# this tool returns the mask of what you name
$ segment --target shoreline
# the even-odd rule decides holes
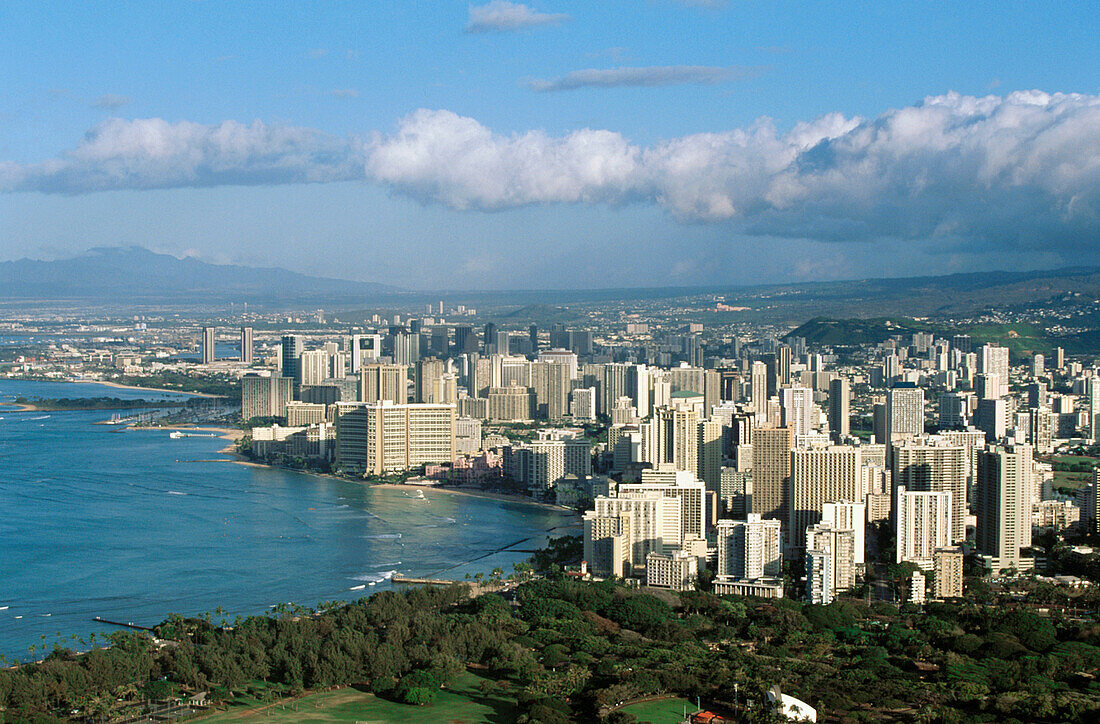
[[[371,483],[364,481],[366,485],[385,489],[406,490],[421,490],[427,492],[436,491],[456,495],[461,495],[534,506],[550,511],[573,517],[580,517],[579,513],[571,509],[522,497],[504,493],[498,493],[471,488],[466,488],[435,485],[388,483]]]
[[[78,379],[68,381],[77,384],[98,384],[114,388],[156,392],[164,392],[194,397],[207,398],[216,398],[220,396],[207,393],[203,393],[143,386],[127,385],[111,381],[88,379]]]

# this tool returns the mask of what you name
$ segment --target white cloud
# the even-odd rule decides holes
[[[656,66],[652,67],[622,67],[610,69],[587,69],[571,72],[560,78],[549,80],[533,80],[528,83],[528,87],[539,92],[571,90],[588,87],[604,88],[619,87],[648,87],[691,84],[713,84],[751,76],[757,73],[757,69],[734,67],[688,66]]]
[[[1002,96],[971,97],[950,93],[868,119],[830,114],[782,130],[766,119],[728,132],[690,135],[643,147],[610,130],[581,129],[558,137],[537,130],[500,135],[473,119],[442,110],[418,110],[400,121],[394,134],[375,134],[367,140],[334,137],[311,129],[229,121],[215,125],[147,119],[107,121],[93,128],[75,149],[39,164],[0,163],[0,190],[74,194],[109,190],[365,180],[387,186],[427,203],[438,202],[458,210],[497,210],[533,204],[567,203],[654,203],[685,223],[722,223],[739,233],[820,240],[906,239],[969,250],[993,243],[1004,249],[1094,249],[1100,237],[1100,96],[1027,91]]]
[[[159,118],[128,120],[114,118],[93,127],[76,148],[56,158],[35,165],[0,164],[0,190],[57,193],[83,193],[116,189],[138,189],[319,182],[361,178],[363,158],[360,145],[350,140],[337,139],[312,129],[269,125],[256,121],[247,125],[230,120],[213,126],[187,122],[170,123]]]
[[[128,97],[114,94],[103,94],[90,104],[94,107],[102,109],[115,110],[131,103],[132,99]]]
[[[366,175],[424,200],[436,200],[458,209],[497,209],[533,203],[614,201],[621,199],[640,175],[640,149],[631,146],[616,132],[583,129],[557,139],[536,130],[509,136],[495,134],[475,120],[446,111],[420,110],[403,119],[395,135],[376,139],[369,152]]]
[[[508,2],[507,0],[494,0],[483,5],[470,5],[469,16],[465,31],[471,33],[512,31],[531,27],[560,24],[571,19],[567,14],[538,12],[524,4]]]

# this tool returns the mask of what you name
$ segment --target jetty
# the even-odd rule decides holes
[[[470,583],[467,581],[463,581],[440,579],[407,577],[394,575],[391,579],[392,583],[398,584],[419,585],[425,585],[448,586],[457,583]]]
[[[106,624],[119,627],[145,631],[153,631],[152,627],[148,627],[137,625],[131,622],[119,622],[106,619],[102,617],[96,616],[92,620],[98,623]]]

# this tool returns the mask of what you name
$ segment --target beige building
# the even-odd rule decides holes
[[[996,574],[1006,569],[1023,570],[1033,568],[1034,560],[1023,556],[1022,551],[1030,547],[1032,539],[1031,513],[1032,449],[1029,445],[992,446],[978,455],[976,544],[978,552],[984,555],[986,566]]]
[[[782,597],[782,588],[779,580],[782,573],[782,558],[780,538],[780,522],[776,520],[763,520],[759,514],[750,513],[745,520],[719,520],[718,525],[718,548],[717,573],[714,585],[716,594],[735,593],[751,589],[759,589],[760,593],[742,593],[741,595],[769,595],[773,597]],[[731,585],[748,582],[748,588]]]
[[[752,502],[752,512],[764,518],[778,519],[786,523],[788,516],[788,506],[791,452],[794,447],[794,432],[788,428],[758,428],[753,431],[752,458],[753,488]]]
[[[488,390],[488,419],[493,421],[508,422],[520,422],[532,420],[534,415],[534,396],[530,388],[517,384],[513,384],[503,387],[493,387]]]
[[[863,484],[861,453],[858,447],[848,446],[829,446],[823,448],[791,450],[790,496],[788,514],[788,526],[791,547],[800,548],[807,546],[805,539],[807,527],[820,521],[824,504],[843,500],[863,500],[866,495]]]
[[[698,575],[698,557],[686,551],[679,550],[668,553],[650,552],[646,559],[646,585],[651,587],[666,588],[677,591],[689,591],[694,590]]]
[[[249,374],[241,378],[242,388],[242,419],[246,421],[257,418],[282,417],[286,416],[286,406],[293,398],[293,380],[289,378]]]
[[[337,467],[344,470],[376,475],[411,469],[429,463],[451,463],[455,458],[455,428],[456,410],[454,405],[415,404],[400,404],[384,401],[377,403],[365,403],[355,406],[341,405],[337,425]]]
[[[676,501],[666,509],[662,525],[662,538],[666,551],[681,547],[686,539],[706,539],[706,489],[704,484],[688,471],[675,471],[666,467],[658,470],[646,470],[642,472],[641,483],[625,483],[618,485],[618,497],[623,498],[656,495]]]
[[[366,403],[374,403],[387,401],[400,405],[406,404],[408,400],[408,374],[406,365],[388,364],[365,364],[360,367],[360,378],[359,401]]]
[[[598,532],[611,530],[616,535],[628,534],[629,546],[623,554],[624,560],[629,561],[633,575],[634,566],[641,567],[650,552],[664,553],[662,534],[663,522],[667,519],[666,508],[677,508],[675,501],[657,494],[647,494],[628,497],[595,497],[594,509],[585,514],[585,519],[593,521],[593,537]],[[629,526],[615,528],[609,523],[596,523],[596,519],[618,518],[623,516],[629,518]],[[585,560],[592,564],[589,556],[598,537],[590,538],[587,523],[585,529]]]
[[[634,517],[632,510],[615,514],[601,515],[596,511],[589,511],[583,516],[584,546],[584,560],[591,574],[597,578],[630,577],[633,573],[633,540],[631,532],[631,523]]]
[[[961,598],[963,594],[963,580],[964,558],[962,549],[953,547],[937,549],[933,555],[933,598],[938,599]]]
[[[307,403],[298,401],[291,401],[286,406],[287,426],[307,426],[321,423],[326,421],[326,406],[322,404]]]

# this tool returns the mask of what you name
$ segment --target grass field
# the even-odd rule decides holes
[[[639,722],[653,724],[680,724],[684,719],[685,708],[688,715],[698,711],[695,703],[682,698],[672,698],[650,702],[644,702],[623,707],[620,711],[630,714],[638,718]]]
[[[1076,471],[1054,470],[1054,485],[1055,489],[1061,488],[1073,490],[1083,487],[1092,481],[1092,471]],[[1093,468],[1100,466],[1100,458],[1076,455],[1055,455],[1050,458],[1055,462],[1073,465],[1083,463]]]
[[[350,687],[306,696],[286,704],[260,709],[253,705],[234,706],[229,709],[198,720],[207,724],[254,722],[269,722],[273,724],[290,724],[294,722],[344,722],[370,724],[422,724],[426,722],[445,724],[504,724],[514,721],[516,716],[514,700],[498,695],[484,696],[477,686],[485,679],[468,673],[459,676],[451,686],[442,691],[432,704],[420,707],[388,701]]]

